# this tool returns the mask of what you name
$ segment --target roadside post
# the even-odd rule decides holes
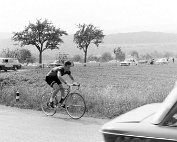
[[[19,91],[17,91],[16,94],[16,102],[19,102],[20,96]]]

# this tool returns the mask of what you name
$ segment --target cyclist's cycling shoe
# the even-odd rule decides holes
[[[64,108],[66,107],[65,104],[61,104],[61,107]]]

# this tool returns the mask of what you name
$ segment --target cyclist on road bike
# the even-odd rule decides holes
[[[54,107],[54,99],[59,90],[61,93],[61,99],[59,103],[63,104],[62,107],[66,107],[65,106],[63,103],[65,95],[65,91],[63,87],[62,83],[67,84],[67,82],[61,77],[66,74],[69,75],[70,79],[74,82],[74,79],[72,75],[71,74],[70,68],[72,65],[72,63],[70,61],[66,61],[64,64],[64,66],[61,66],[55,67],[49,71],[47,75],[46,74],[46,79],[45,79],[48,84],[53,88],[53,90],[52,94],[50,98],[50,106],[53,107]]]

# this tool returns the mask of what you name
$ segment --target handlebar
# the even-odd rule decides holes
[[[77,90],[80,88],[80,84],[78,83],[74,83],[70,84],[66,84],[68,87],[69,90],[72,86],[76,86],[77,87],[76,91]]]

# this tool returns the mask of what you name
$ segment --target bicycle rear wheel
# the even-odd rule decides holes
[[[53,116],[56,112],[56,107],[52,108],[50,105],[50,100],[49,102],[51,95],[51,93],[46,93],[42,95],[41,102],[41,108],[45,115],[46,114],[48,116]]]
[[[66,111],[70,117],[74,119],[78,119],[82,117],[85,113],[86,109],[86,104],[84,99],[80,94],[76,93],[72,93],[68,95],[65,101]]]

